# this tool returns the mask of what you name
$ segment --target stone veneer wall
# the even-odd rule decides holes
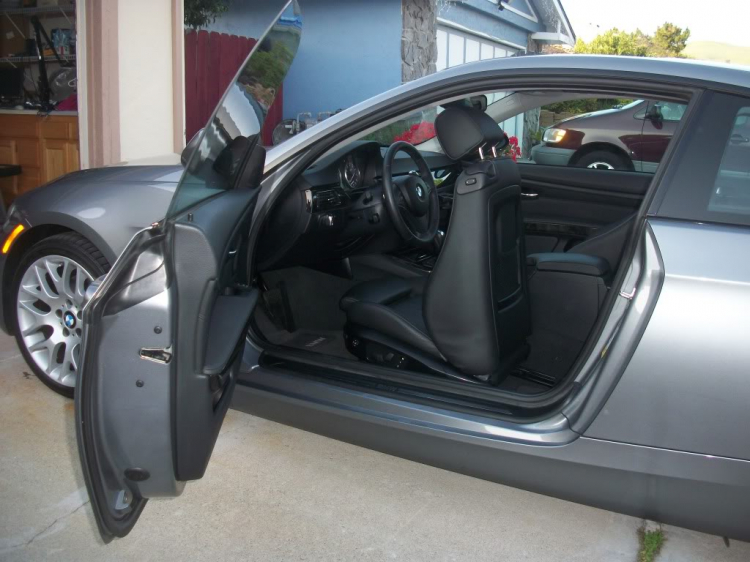
[[[401,47],[402,67],[402,82],[407,82],[427,75],[436,72],[437,50],[437,0],[402,0],[402,11],[403,21]]]

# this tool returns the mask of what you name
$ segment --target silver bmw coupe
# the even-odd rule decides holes
[[[682,61],[588,56],[526,56],[467,64],[403,85],[335,115],[267,151],[259,142],[269,98],[290,65],[302,34],[302,15],[292,4],[251,53],[205,128],[184,152],[184,166],[112,168],[75,173],[16,199],[5,224],[0,269],[3,329],[13,334],[33,371],[53,389],[75,395],[78,443],[88,490],[103,539],[123,537],[132,529],[149,498],[179,495],[187,481],[202,478],[228,407],[398,456],[560,498],[738,539],[750,538],[750,70]],[[542,135],[538,118],[544,107],[573,100],[595,100],[605,106],[646,100],[624,161],[636,163],[657,150],[664,154],[654,172],[543,165],[524,158],[538,142],[565,148],[575,131]],[[659,111],[669,103],[676,120]],[[592,142],[592,151],[616,150]]]

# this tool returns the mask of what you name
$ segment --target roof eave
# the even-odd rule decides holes
[[[562,44],[570,46],[575,46],[575,39],[563,33],[553,32],[536,32],[531,35],[531,39],[539,43],[554,44]]]
[[[571,42],[566,44],[574,45],[577,38],[566,12],[562,5],[561,0],[531,0],[541,20],[546,26],[555,28],[553,32],[560,33],[567,36]],[[545,7],[551,8],[557,16],[559,24],[556,26],[544,16],[548,14],[544,8]]]

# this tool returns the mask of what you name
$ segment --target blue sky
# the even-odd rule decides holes
[[[714,0],[710,1],[690,0],[561,0],[578,37],[588,41],[600,33],[614,27],[630,31],[639,28],[646,33],[652,33],[661,23],[668,21],[683,28],[689,27],[691,31],[691,40],[702,41],[717,41],[750,47],[750,0]]]

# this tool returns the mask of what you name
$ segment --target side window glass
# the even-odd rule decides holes
[[[750,226],[750,99],[716,92],[706,92],[702,97],[684,137],[666,174],[660,190],[663,194],[661,203],[656,211],[659,216],[695,221],[724,223]]]
[[[664,121],[675,122],[679,122],[684,114],[687,106],[683,104],[672,102],[665,102],[661,101],[654,104],[658,113]]]
[[[592,97],[569,99],[570,93],[559,92],[560,101],[546,104],[534,110],[527,110],[523,116],[523,157],[538,165],[576,167],[605,171],[617,170],[626,171],[641,171],[639,143],[643,121],[637,118],[638,113],[644,116],[649,102],[625,97],[597,98]],[[530,143],[532,149],[526,150]]]
[[[635,156],[636,170],[647,173],[655,173],[687,108],[687,104],[664,101],[649,101],[645,110],[641,110],[636,116],[642,125],[642,132],[635,148]]]
[[[708,204],[709,212],[730,213],[737,213],[750,216],[750,106],[746,106],[739,109],[734,120],[730,133],[726,141],[721,161],[716,176],[711,197]]]

